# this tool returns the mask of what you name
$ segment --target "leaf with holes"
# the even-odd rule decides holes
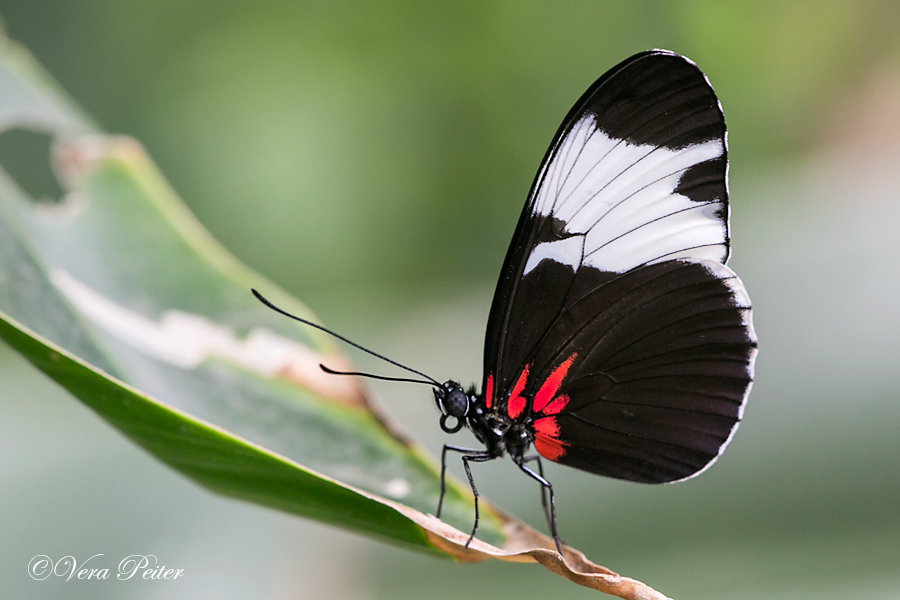
[[[237,262],[192,218],[135,140],[102,134],[23,49],[7,41],[0,50],[0,122],[6,130],[19,129],[0,144],[0,158],[18,178],[0,170],[0,337],[114,427],[169,466],[216,492],[329,523],[418,550],[467,562],[492,558],[520,562],[538,562],[578,583],[625,597],[663,598],[644,585],[589,563],[579,552],[566,548],[566,560],[552,550],[551,540],[485,503],[477,539],[465,549],[473,515],[473,499],[468,489],[449,479],[442,522],[429,514],[436,509],[441,483],[433,460],[373,408],[367,391],[352,379],[327,376],[319,368],[320,362],[342,370],[350,367],[326,335],[292,323],[260,305],[249,292],[254,286],[294,313],[310,317],[306,308]],[[52,141],[53,167],[63,194],[59,202],[36,202],[33,195],[53,195],[54,188],[29,174],[37,161],[15,163],[20,151],[8,152],[9,145],[45,144],[35,132]]]

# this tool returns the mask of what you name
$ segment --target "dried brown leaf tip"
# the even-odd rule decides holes
[[[452,556],[460,562],[478,562],[489,559],[521,563],[538,563],[556,574],[579,584],[625,600],[671,600],[670,598],[638,580],[622,576],[607,568],[589,561],[583,553],[566,545],[562,546],[564,557],[556,551],[553,540],[507,514],[497,511],[498,516],[504,521],[503,530],[506,535],[506,541],[501,549],[476,538],[465,548],[469,535],[447,524],[431,515],[427,515],[405,506],[389,502],[395,508],[422,527],[430,543],[436,548]]]

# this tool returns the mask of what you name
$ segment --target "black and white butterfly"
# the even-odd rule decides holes
[[[482,393],[425,376],[433,386],[444,432],[453,433],[467,426],[485,447],[477,450],[446,444],[442,457],[442,491],[448,451],[460,452],[476,500],[473,539],[478,525],[477,491],[468,463],[490,461],[508,453],[517,466],[540,483],[553,539],[560,550],[552,485],[543,476],[540,457],[596,474],[643,483],[668,483],[687,479],[704,471],[719,457],[738,427],[751,385],[756,348],[749,298],[739,278],[725,264],[730,254],[726,127],[721,107],[707,78],[693,62],[669,51],[651,50],[627,58],[593,83],[566,116],[539,168],[504,262],[487,325]]]

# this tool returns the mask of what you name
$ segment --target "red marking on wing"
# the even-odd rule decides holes
[[[547,417],[539,419],[534,422],[534,430],[536,436],[544,437],[557,438],[559,433],[559,426],[555,417]]]
[[[560,428],[555,415],[559,414],[569,402],[569,397],[565,395],[557,396],[561,385],[578,353],[573,353],[570,357],[554,369],[550,375],[543,383],[534,398],[533,407],[534,412],[544,415],[533,422],[534,436],[534,445],[539,454],[549,460],[556,461],[565,454],[568,445],[559,439]]]
[[[559,431],[559,427],[555,417],[546,417],[535,421],[534,426],[535,434],[534,445],[539,454],[549,460],[555,461],[565,454],[568,445],[558,439]]]
[[[573,353],[570,357],[553,370],[549,377],[545,380],[541,387],[534,397],[533,408],[534,412],[541,412],[554,397],[557,393],[569,369],[578,353]]]
[[[507,402],[507,411],[510,418],[515,419],[523,412],[526,402],[525,398],[521,395],[524,390],[526,383],[530,365],[526,365],[517,381]]]
[[[568,396],[563,395],[556,398],[551,402],[543,409],[542,414],[550,416],[551,415],[555,415],[560,413],[570,400]]]
[[[485,391],[485,399],[487,408],[491,408],[492,404],[493,396],[493,377],[492,373],[487,376]]]

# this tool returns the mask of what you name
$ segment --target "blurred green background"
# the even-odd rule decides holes
[[[483,332],[495,278],[538,163],[566,111],[596,76],[634,52],[658,46],[688,55],[708,74],[725,108],[731,155],[733,266],[750,291],[761,348],[754,390],[740,431],[719,463],[700,478],[674,486],[650,487],[602,479],[551,464],[548,474],[558,489],[561,536],[594,560],[678,599],[900,598],[900,315],[900,3],[868,1],[742,2],[387,2],[325,3],[224,1],[0,0],[0,12],[10,36],[26,45],[62,85],[106,130],[138,137],[205,226],[238,257],[306,301],[327,323],[344,334],[437,377],[479,382]],[[452,598],[597,597],[535,566],[446,563],[207,493],[150,459],[3,346],[0,361],[0,591],[9,598]],[[25,568],[33,555],[89,557],[99,552],[113,563],[130,554],[155,554],[187,575],[176,581],[31,581]],[[539,527],[543,524],[537,491],[507,463],[478,466],[476,477],[484,494]],[[375,387],[389,409],[435,452],[444,441],[427,390],[385,383]],[[12,132],[0,137],[0,162],[35,192],[54,196],[43,141]],[[34,151],[27,156],[5,150],[23,139]],[[384,373],[384,366],[354,354],[360,367]]]

